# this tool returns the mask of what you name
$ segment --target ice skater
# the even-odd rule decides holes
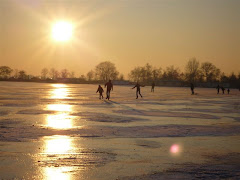
[[[155,84],[155,82],[152,83],[151,92],[154,92]]]
[[[99,85],[97,90],[96,93],[100,92],[99,93],[99,99],[103,99],[103,93],[104,91],[102,87],[100,86],[102,85]]]
[[[216,87],[217,91],[217,94],[219,94],[220,87],[218,83],[218,86]]]
[[[138,94],[142,97],[140,98],[144,97],[141,95],[140,87],[144,87],[145,86],[141,85],[137,82],[137,84],[131,89],[137,88],[136,91],[136,99],[138,99]]]
[[[106,99],[108,99],[109,101],[110,97],[110,91],[112,90],[113,92],[113,83],[112,85],[111,80],[108,80],[110,81],[106,83],[105,86],[106,87],[107,87],[106,95]]]
[[[230,89],[228,87],[227,91],[229,95],[230,92]]]
[[[192,94],[193,96],[194,94],[194,88],[195,88],[193,83],[191,83],[190,86]]]
[[[224,94],[225,90],[225,88],[223,87],[221,87],[222,91],[222,94]]]

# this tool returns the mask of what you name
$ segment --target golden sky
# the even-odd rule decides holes
[[[173,65],[183,70],[188,58],[195,57],[202,62],[209,61],[213,63],[223,71],[228,73],[240,71],[240,0],[115,0],[0,0],[0,65],[6,65],[16,69],[25,69],[29,74],[39,75],[43,67],[61,69],[66,68],[70,71],[75,71],[76,75],[84,74],[95,67],[99,62],[109,60],[115,63],[119,71],[126,74],[136,66],[143,65],[148,62],[155,66],[160,66],[164,68],[169,65]],[[59,20],[63,20],[70,21],[75,27],[74,34],[72,40],[68,42],[56,42],[51,37],[51,28],[53,23]]]

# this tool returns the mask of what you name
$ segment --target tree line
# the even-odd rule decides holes
[[[164,69],[160,67],[155,67],[148,63],[143,66],[138,66],[132,69],[128,75],[128,79],[133,82],[139,82],[148,85],[154,82],[158,85],[158,82],[169,81],[175,81],[182,82],[182,84],[193,83],[228,83],[232,87],[239,88],[240,84],[240,72],[236,74],[232,72],[231,74],[227,75],[214,65],[210,62],[204,62],[200,63],[196,58],[192,58],[186,62],[184,71],[181,71],[179,68],[172,65],[167,67]],[[83,74],[76,78],[75,72],[71,72],[67,69],[57,70],[54,68],[48,69],[44,67],[41,71],[40,76],[33,76],[26,73],[26,71],[14,69],[14,70],[7,66],[0,66],[0,79],[15,80],[25,80],[29,79],[34,80],[53,80],[51,81],[62,79],[77,79],[81,82],[92,82],[96,81],[105,82],[109,80],[126,80],[123,74],[119,73],[114,63],[109,61],[105,61],[98,64],[95,68],[91,70],[85,75]]]

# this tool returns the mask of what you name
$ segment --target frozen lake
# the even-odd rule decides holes
[[[216,89],[195,88],[196,95],[191,95],[190,88],[178,88],[156,87],[154,93],[150,93],[150,87],[141,88],[143,98],[135,100],[135,89],[130,86],[114,86],[110,101],[106,100],[99,100],[96,92],[98,85],[27,83],[13,82],[0,82],[0,179],[59,179],[63,180],[82,179],[100,179],[104,180],[121,179],[192,179],[196,178],[213,179],[240,179],[240,91],[232,89],[229,95],[217,94]]]

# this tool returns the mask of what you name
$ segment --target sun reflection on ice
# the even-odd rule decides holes
[[[68,164],[62,164],[62,161],[58,162],[60,158],[67,157],[72,154],[74,153],[74,149],[72,139],[68,136],[60,136],[57,135],[53,136],[44,138],[44,143],[45,141],[44,148],[44,153],[41,154],[47,154],[46,159],[47,161],[51,161],[55,165],[53,166],[47,166],[43,168],[44,175],[44,179],[49,180],[56,180],[54,179],[61,180],[68,180],[72,179],[72,175],[73,167],[69,166],[65,166]],[[50,160],[48,155],[55,155],[52,157],[50,156]]]
[[[65,161],[65,159],[71,157],[75,152],[73,145],[72,139],[68,136],[62,136],[57,135],[53,136],[44,138],[44,144],[43,159],[42,161],[48,164],[42,168],[44,176],[43,180],[44,179],[51,180],[68,180],[72,179],[74,167],[68,162],[70,161]],[[73,128],[73,122],[74,116],[69,115],[72,111],[72,105],[67,104],[63,104],[57,99],[68,99],[69,93],[67,86],[63,84],[53,84],[52,86],[54,89],[50,91],[49,98],[54,99],[54,104],[49,104],[46,106],[46,110],[55,111],[55,114],[48,114],[46,117],[46,126],[56,129],[68,129]]]
[[[71,172],[73,168],[71,167],[46,167],[45,170],[45,179],[48,180],[71,180],[72,178],[70,173],[67,172]]]
[[[73,128],[73,121],[74,117],[69,114],[72,110],[72,105],[62,104],[50,104],[52,105],[47,105],[47,110],[57,111],[57,114],[51,114],[47,115],[46,120],[46,125],[49,127],[57,129],[68,129]]]
[[[73,148],[72,143],[72,139],[68,136],[61,136],[55,135],[57,136],[51,136],[51,139],[46,139],[45,142],[45,150],[44,152],[48,154],[67,154],[72,152]]]
[[[62,84],[53,84],[52,86],[56,89],[54,89],[50,92],[52,100],[53,99],[66,99],[68,97],[69,93],[69,92],[66,85]]]
[[[46,126],[56,129],[68,129],[73,128],[73,121],[74,117],[70,115],[70,112],[72,112],[72,105],[67,104],[63,104],[60,102],[61,103],[49,104],[46,106],[46,110],[55,111],[56,111],[56,114],[50,114],[46,116]],[[50,92],[50,98],[55,99],[65,99],[68,97],[69,93],[67,87],[67,85],[61,84],[52,84],[52,88],[53,87],[55,88],[51,91]]]
[[[71,116],[68,116],[70,115],[66,113],[62,113],[60,114],[52,115],[48,115],[46,119],[46,122],[47,126],[52,128],[59,129],[68,129],[73,128],[73,119],[75,119]]]
[[[69,112],[72,111],[72,105],[64,104],[49,104],[51,105],[47,105],[47,110],[58,111],[65,112],[65,111]]]

